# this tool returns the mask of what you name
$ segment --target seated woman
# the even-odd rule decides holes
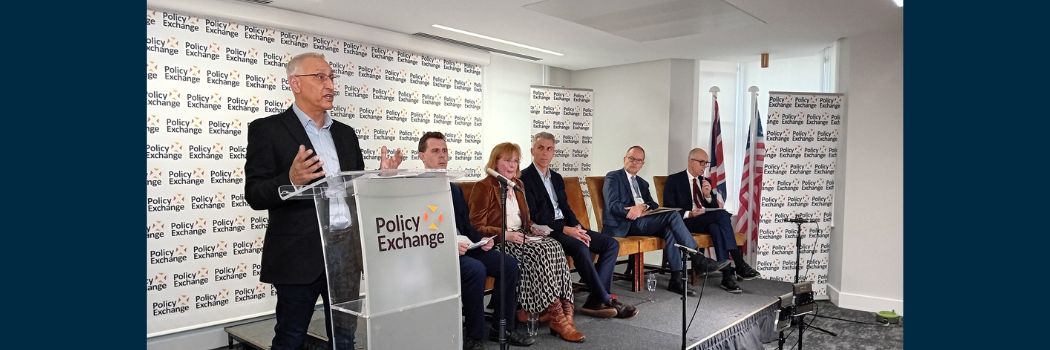
[[[550,331],[569,342],[584,342],[585,336],[575,328],[573,317],[574,306],[571,282],[564,252],[557,240],[532,232],[529,211],[523,194],[513,189],[507,191],[507,209],[503,211],[500,200],[500,184],[496,178],[490,175],[475,184],[469,198],[470,222],[477,230],[487,237],[494,237],[498,241],[506,238],[505,251],[520,261],[520,281],[517,292],[520,306],[529,313],[539,313],[545,310],[550,315]],[[502,143],[493,147],[486,167],[492,169],[521,186],[519,166],[521,151],[518,145],[511,143]],[[507,232],[501,232],[504,215],[506,215]]]

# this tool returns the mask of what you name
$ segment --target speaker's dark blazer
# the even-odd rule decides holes
[[[662,205],[666,207],[679,208],[681,213],[693,210],[692,192],[687,171],[683,171],[669,175],[665,184],[663,195],[663,201]]]
[[[286,201],[281,200],[278,193],[279,186],[290,185],[289,169],[300,145],[313,149],[304,127],[290,107],[285,112],[252,121],[248,126],[245,171],[245,198],[252,209],[269,211],[261,262],[260,282],[283,284],[300,284],[311,283],[324,272],[324,266],[318,222],[315,206],[312,200],[291,199]],[[330,129],[339,160],[341,171],[363,170],[364,162],[358,139],[353,128],[335,120]],[[348,271],[360,271],[359,255]]]

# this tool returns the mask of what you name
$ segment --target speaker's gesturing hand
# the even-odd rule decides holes
[[[315,154],[313,150],[308,150],[301,144],[289,170],[289,178],[292,184],[297,186],[306,184],[315,179],[324,176],[325,174],[322,168],[323,161]]]

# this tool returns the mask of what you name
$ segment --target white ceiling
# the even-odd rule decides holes
[[[421,32],[540,58],[542,64],[575,70],[672,58],[751,62],[758,60],[762,52],[769,52],[772,59],[813,54],[838,39],[892,26],[903,27],[903,8],[899,8],[890,0],[375,0],[274,0],[269,6],[410,34]],[[431,24],[439,24],[563,53],[559,56],[530,50],[434,28]]]

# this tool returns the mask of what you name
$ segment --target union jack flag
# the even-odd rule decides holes
[[[726,175],[724,163],[719,111],[717,97],[713,95],[713,121],[711,129],[711,142],[710,167],[708,176],[711,180],[715,190],[718,192],[719,197],[725,199],[726,189]]]
[[[751,123],[749,127],[749,135],[745,154],[740,193],[739,194],[740,206],[733,223],[736,232],[744,232],[747,239],[743,247],[743,253],[754,256],[758,238],[761,206],[761,198],[763,167],[765,148],[763,131],[758,110],[757,96],[753,96]]]

